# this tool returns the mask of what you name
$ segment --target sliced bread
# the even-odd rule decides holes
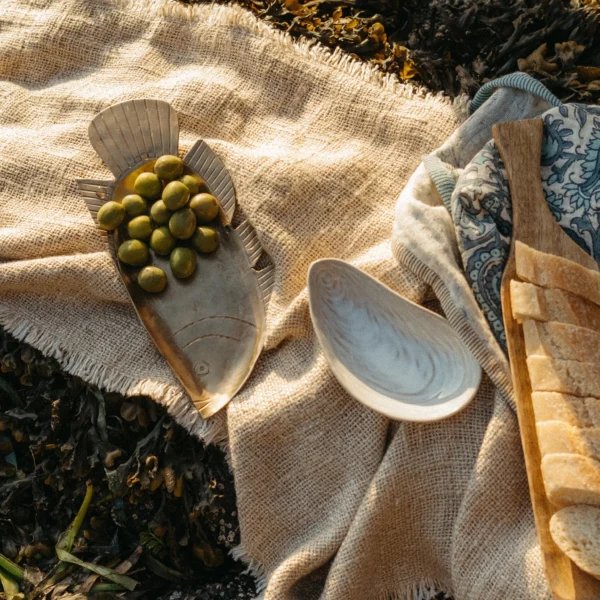
[[[513,318],[521,323],[526,319],[534,319],[538,321],[551,321],[572,324],[600,332],[600,307],[588,300],[565,291],[557,289],[547,289],[528,283],[511,280],[510,285],[511,301]]]
[[[588,428],[582,429],[560,421],[546,421],[537,423],[538,443],[542,457],[548,454],[578,454],[598,460],[600,460],[600,428]]]
[[[537,423],[548,421],[560,421],[576,427],[586,427],[599,426],[592,419],[587,403],[587,399],[577,397],[556,392],[534,392],[532,395],[532,401],[535,417]],[[600,400],[591,398],[593,408],[597,406],[595,413],[600,421]]]
[[[580,505],[563,508],[555,513],[550,520],[550,533],[557,546],[582,570],[595,577],[600,579],[600,508],[592,506]]]
[[[586,328],[564,323],[552,322],[541,322],[533,320],[527,320],[522,323],[527,356],[545,356],[558,359],[588,362],[600,362],[600,333]]]
[[[541,464],[543,478],[547,496],[551,503],[558,507],[580,504],[587,504],[600,506],[600,462],[591,458],[575,454],[562,453],[564,454],[549,454],[543,457]]]
[[[539,356],[531,356],[526,359],[533,391],[541,391],[558,392],[583,397],[597,397],[600,393],[600,364],[591,362],[583,362],[571,360],[562,360]]]
[[[587,299],[600,306],[600,272],[588,269],[577,263],[558,256],[541,252],[532,248],[518,241],[515,244],[515,256],[517,275],[520,279],[548,288],[556,288],[567,291]]]

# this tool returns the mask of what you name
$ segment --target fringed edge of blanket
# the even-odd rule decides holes
[[[256,581],[256,590],[259,595],[258,598],[261,597],[268,584],[268,578],[266,569],[264,565],[250,556],[242,544],[241,544],[231,549],[230,554],[233,559],[242,562],[247,567],[243,574],[251,574]]]
[[[82,353],[65,351],[51,334],[39,330],[5,307],[0,306],[0,325],[18,340],[31,345],[46,355],[57,360],[64,371],[108,392],[118,393],[124,396],[134,396],[141,395],[150,397],[166,409],[176,422],[188,431],[205,442],[210,443],[222,437],[218,428],[210,421],[204,420],[186,395],[175,390],[167,384],[149,380],[136,380],[120,373],[116,373],[108,367],[98,364]]]
[[[382,596],[380,600],[432,600],[440,593],[451,593],[443,583],[430,579],[425,579],[412,586],[408,587],[405,591],[392,593],[391,595]]]
[[[140,12],[146,15],[150,13],[182,22],[196,23],[201,20],[209,25],[216,22],[242,27],[252,33],[276,42],[280,47],[300,53],[323,64],[327,64],[346,74],[365,82],[379,86],[382,90],[409,100],[419,99],[431,104],[437,104],[452,107],[459,122],[464,121],[468,115],[470,97],[462,95],[452,101],[441,92],[437,93],[429,92],[425,87],[405,83],[392,73],[383,73],[375,66],[362,62],[339,48],[332,50],[317,41],[303,38],[295,39],[287,32],[281,31],[255,17],[252,12],[235,4],[220,5],[210,4],[197,4],[185,5],[171,0],[109,0],[119,10]],[[197,29],[198,35],[202,34],[203,29]]]
[[[409,586],[405,590],[387,593],[380,597],[380,600],[432,600],[441,592],[452,594],[452,590],[449,589],[447,585],[440,581],[427,578]],[[235,547],[230,551],[230,555],[236,560],[240,561],[246,565],[246,569],[243,573],[252,575],[256,579],[257,600],[262,600],[268,583],[268,576],[265,568],[262,564],[251,557],[246,551],[242,544]]]

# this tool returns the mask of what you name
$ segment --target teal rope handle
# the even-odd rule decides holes
[[[544,100],[552,106],[559,106],[563,103],[555,96],[539,81],[525,73],[518,72],[503,76],[485,84],[479,89],[471,103],[470,109],[471,113],[478,109],[489,99],[496,89],[503,87],[507,87],[526,91]]]
[[[483,85],[476,94],[471,103],[470,109],[472,113],[482,106],[498,88],[511,88],[525,91],[544,100],[552,106],[561,106],[562,102],[555,96],[539,81],[525,73],[517,72],[500,77]],[[451,215],[451,199],[456,183],[453,176],[438,157],[431,155],[425,155],[422,160],[426,170],[441,196],[445,206]]]
[[[433,182],[441,196],[447,210],[451,215],[451,198],[456,185],[456,181],[450,171],[445,167],[440,159],[433,155],[424,155],[422,159],[423,164],[429,176]]]

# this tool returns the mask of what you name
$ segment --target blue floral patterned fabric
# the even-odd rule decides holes
[[[465,272],[476,299],[499,343],[506,351],[506,340],[501,311],[500,287],[512,235],[512,214],[509,188],[503,164],[493,139],[485,145],[459,177],[451,201],[451,210]],[[565,232],[600,263],[600,107],[571,104],[553,108],[542,115],[544,122],[544,137],[541,161],[541,170],[543,189],[550,210]]]

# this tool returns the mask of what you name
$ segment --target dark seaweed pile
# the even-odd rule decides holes
[[[239,540],[233,480],[221,452],[190,437],[159,408],[145,398],[125,399],[113,394],[105,394],[64,373],[33,349],[0,332],[0,584],[10,588],[7,573],[30,598],[80,599],[117,597],[180,600],[255,597],[255,583],[227,553]],[[454,97],[463,92],[473,95],[482,83],[518,69],[536,76],[564,101],[600,101],[600,45],[597,32],[600,8],[597,0],[326,0],[236,0],[260,18],[297,37],[305,37],[345,51],[387,73]],[[55,546],[86,563],[82,566],[58,561]],[[135,592],[124,591],[114,579],[124,575],[136,580]],[[113,580],[93,574],[95,564],[107,567]],[[61,536],[74,520],[82,525],[71,529],[72,546]],[[84,497],[93,492],[89,507],[85,510]]]
[[[126,399],[101,391],[59,371],[55,362],[2,333],[0,341],[0,553],[25,568],[25,589],[34,589],[42,573],[48,574],[56,562],[55,546],[81,506],[89,482],[94,486],[92,501],[73,545],[73,554],[82,560],[114,568],[133,555],[137,560],[126,573],[138,582],[135,592],[127,592],[126,598],[159,598],[163,592],[170,598],[176,582],[199,598],[254,598],[254,581],[241,573],[243,566],[227,556],[231,547],[240,542],[233,479],[220,449],[205,445],[183,432],[154,402],[142,397]],[[74,565],[48,586],[44,581],[30,597],[63,598],[76,591],[89,580],[92,572]]]
[[[235,0],[262,19],[295,36],[317,40],[331,48],[339,47],[387,73],[395,73],[401,80],[418,82],[435,92],[442,91],[453,98],[461,93],[474,94],[483,82],[520,69],[537,77],[564,101],[597,102],[600,98],[600,45],[597,32],[600,14],[598,0],[437,0],[307,0]]]

